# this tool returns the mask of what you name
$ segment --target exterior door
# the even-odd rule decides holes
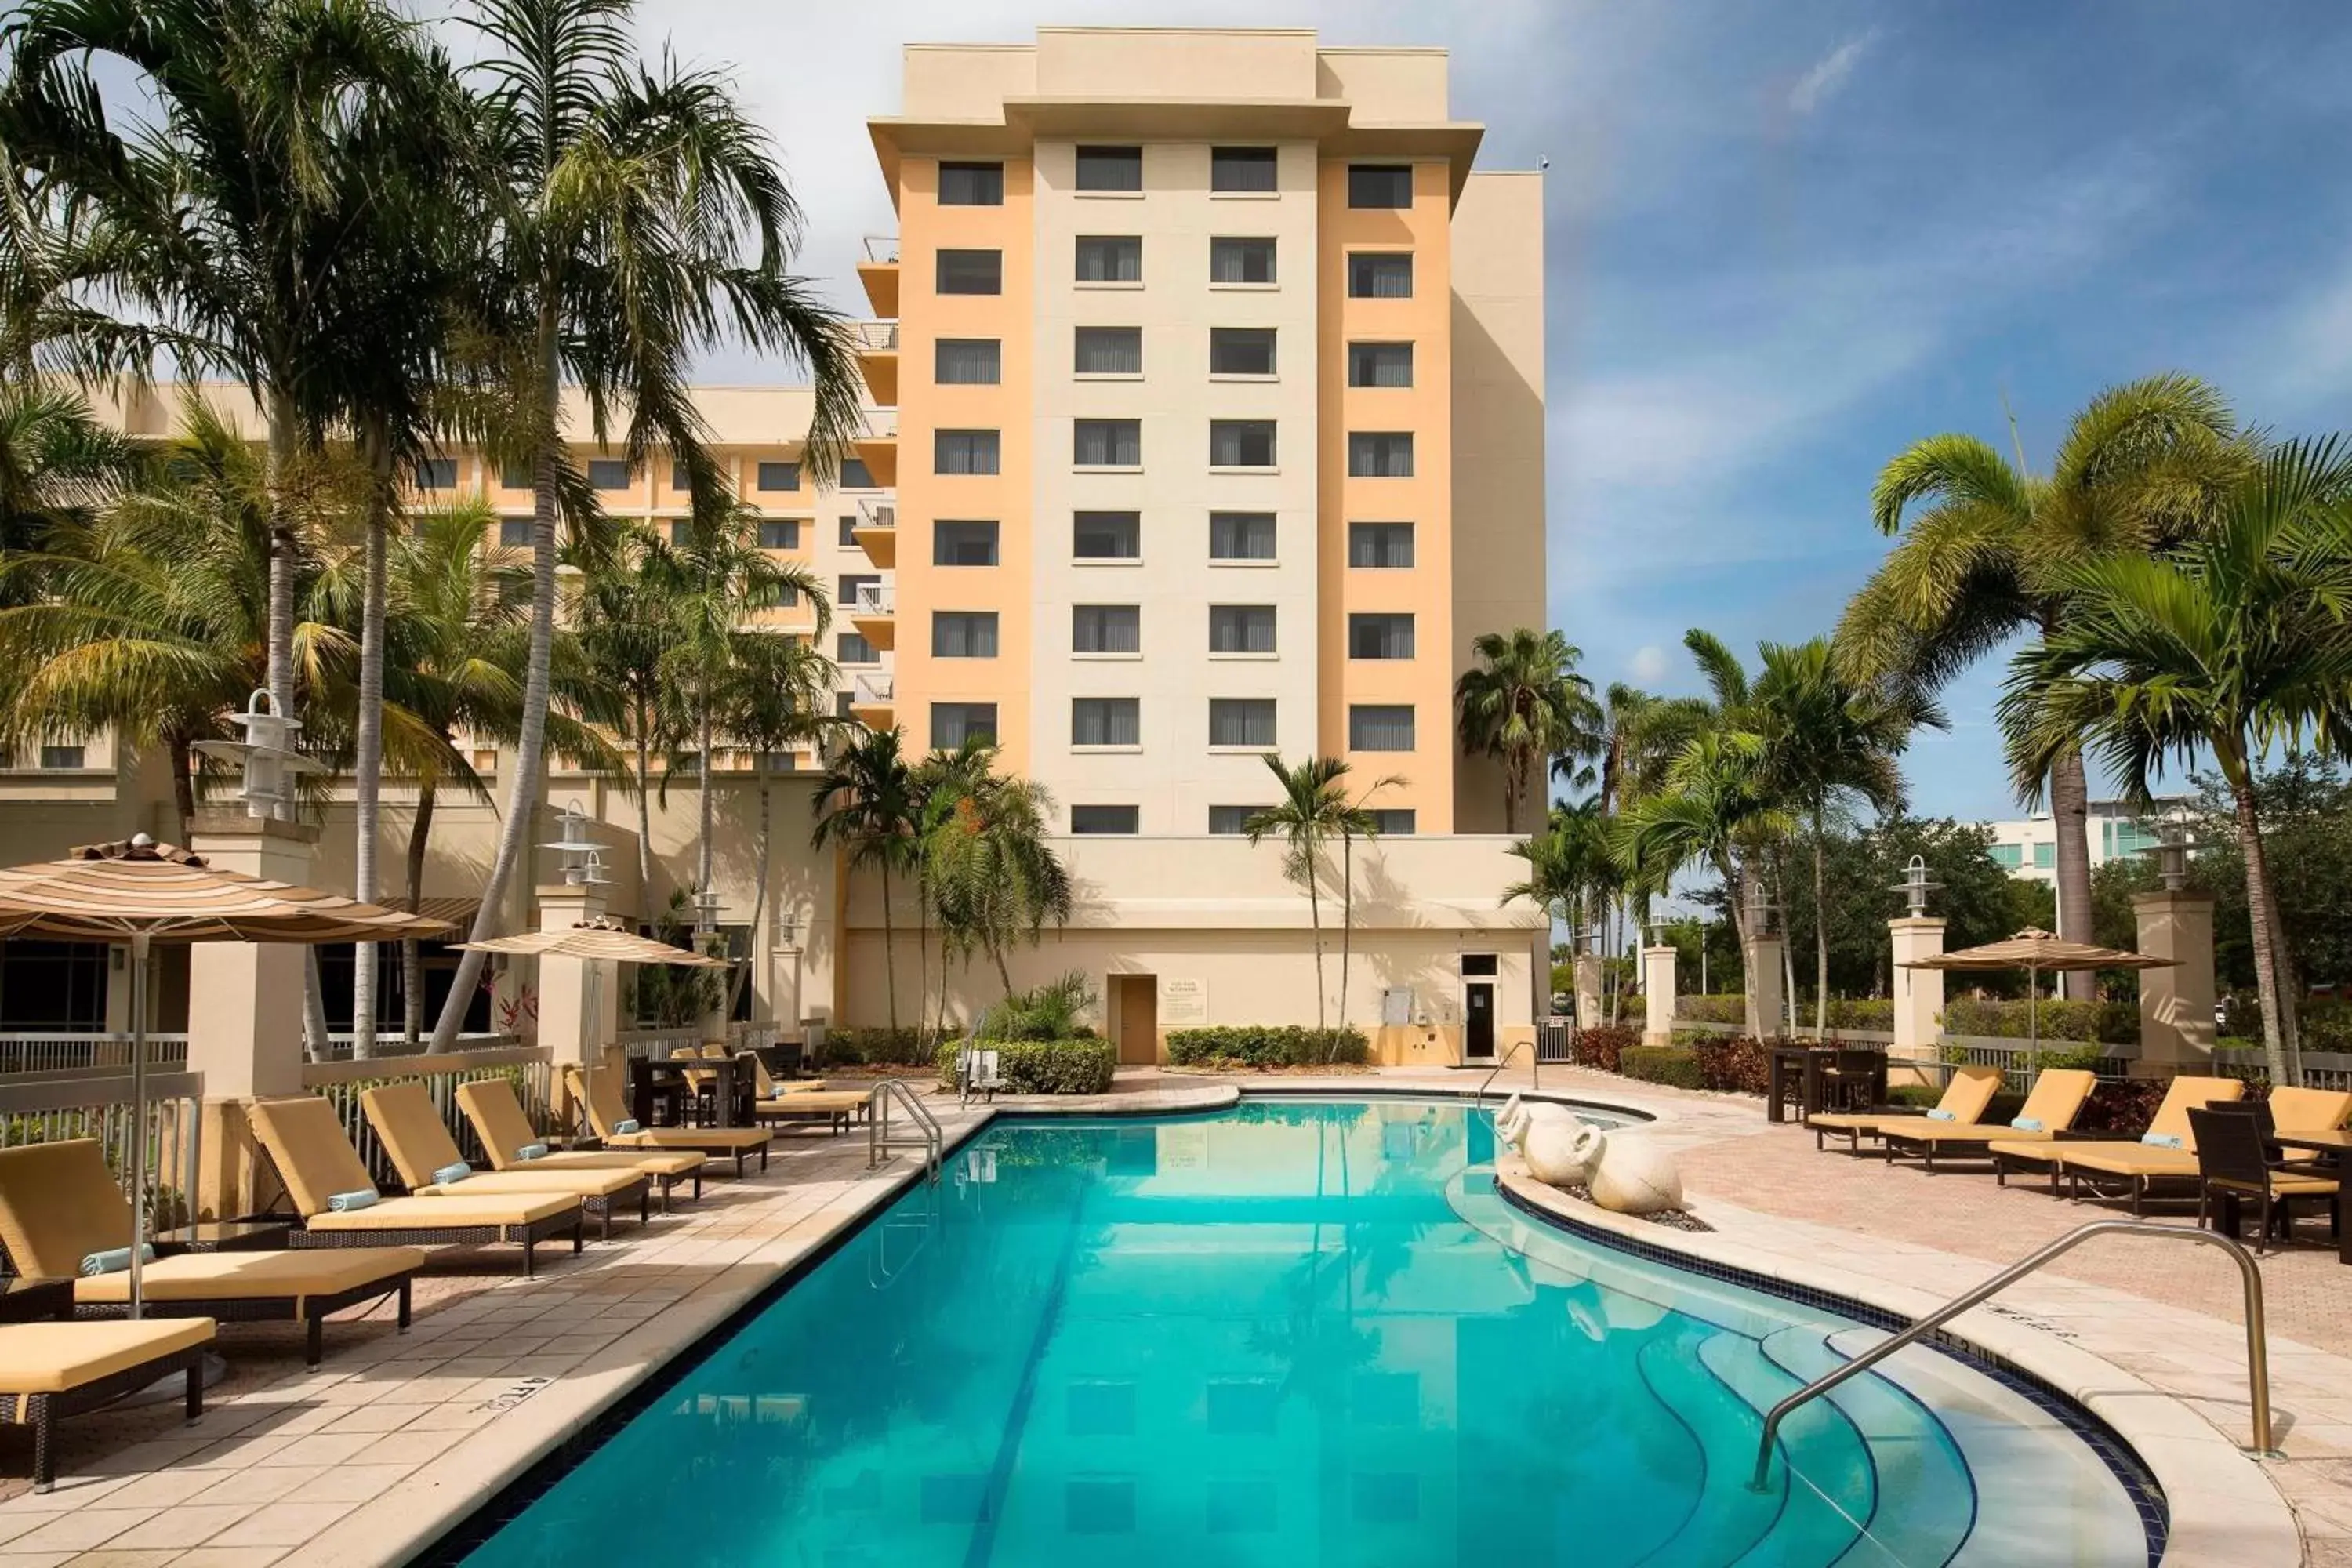
[[[1472,981],[1465,984],[1465,1055],[1466,1059],[1476,1061],[1492,1061],[1496,1049],[1495,986],[1491,981]]]
[[[1118,1061],[1123,1065],[1154,1065],[1160,1058],[1157,1022],[1157,981],[1154,975],[1122,974],[1111,976],[1117,1026]]]

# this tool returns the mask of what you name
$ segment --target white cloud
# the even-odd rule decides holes
[[[1875,29],[1848,39],[1814,64],[1799,79],[1788,95],[1788,108],[1799,116],[1810,115],[1843,87],[1860,60],[1876,40]]]
[[[1633,680],[1644,686],[1654,686],[1664,679],[1669,668],[1669,656],[1664,648],[1654,643],[1638,647],[1628,661],[1628,669]]]

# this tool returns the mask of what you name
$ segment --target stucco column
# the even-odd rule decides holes
[[[550,1049],[553,1072],[560,1084],[562,1067],[588,1062],[592,1049],[608,1037],[617,1003],[616,964],[549,953],[538,958],[538,1044]],[[534,890],[541,931],[562,931],[602,917],[605,908],[602,886],[555,884]],[[593,1025],[591,986],[595,986]]]
[[[1579,952],[1574,955],[1572,966],[1575,993],[1576,1024],[1580,1029],[1602,1026],[1606,1023],[1602,994],[1602,965],[1598,954]]]
[[[255,1100],[303,1093],[303,1018],[307,954],[301,944],[210,942],[193,944],[190,954],[188,1069],[203,1075],[205,1107],[197,1203],[200,1212],[215,1216],[247,1212],[257,1195],[257,1152],[245,1108]],[[200,817],[190,836],[189,848],[215,868],[299,886],[313,886],[312,858],[320,830],[310,826],[238,815]]]
[[[1671,1045],[1675,1003],[1677,949],[1671,945],[1644,947],[1642,953],[1645,1016],[1644,1045],[1654,1046]]]
[[[1924,1060],[1936,1059],[1940,1041],[1940,1017],[1945,1003],[1945,971],[1903,968],[1906,963],[1938,955],[1943,952],[1947,921],[1937,917],[1916,916],[1888,921],[1893,964],[1894,1036],[1892,1056]]]
[[[1782,962],[1783,937],[1778,933],[1751,936],[1742,949],[1746,972],[1746,1004],[1744,1024],[1748,1035],[1759,1039],[1780,1037],[1785,1031],[1785,1019]]]
[[[2218,1035],[2213,1014],[2216,992],[2213,934],[2214,900],[2208,895],[2162,889],[2132,897],[2140,953],[2176,960],[2175,966],[2139,971],[2140,1073],[2166,1076],[2178,1072],[2200,1073],[2209,1070]]]

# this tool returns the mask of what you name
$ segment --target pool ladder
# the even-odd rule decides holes
[[[900,1079],[884,1078],[869,1093],[866,1103],[869,1142],[869,1169],[878,1168],[896,1148],[922,1148],[925,1152],[926,1180],[935,1184],[940,1180],[944,1138],[940,1124]],[[889,1119],[893,1101],[903,1107],[914,1131],[904,1134],[894,1134]]]
[[[2221,1247],[2239,1268],[2243,1285],[2252,1453],[2274,1458],[2267,1368],[2266,1325],[2261,1275],[2252,1257],[2239,1241],[2214,1231],[2120,1219],[2091,1222],[2067,1233],[1780,1401],[1765,1416],[1750,1489],[1766,1491],[1772,1450],[1780,1425],[1795,1409],[1885,1359],[2090,1238],[2105,1234],[2177,1238]]]
[[[1530,1092],[1540,1092],[1540,1058],[1533,1041],[1522,1040],[1510,1047],[1482,1081],[1473,1099],[1473,1110],[1481,1108],[1487,1089],[1496,1077],[1506,1070],[1517,1053],[1523,1049],[1529,1051],[1531,1078]]]

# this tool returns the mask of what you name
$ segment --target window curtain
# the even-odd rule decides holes
[[[1139,329],[1080,328],[1076,330],[1076,374],[1092,375],[1140,374],[1142,371]]]
[[[1276,558],[1276,524],[1273,514],[1251,513],[1212,513],[1212,559],[1233,560],[1273,560]]]
[[[1074,464],[1083,467],[1133,467],[1140,464],[1139,420],[1078,420],[1074,425]]]
[[[1270,700],[1212,700],[1210,716],[1210,744],[1216,746],[1273,747],[1276,743],[1276,703]]]

